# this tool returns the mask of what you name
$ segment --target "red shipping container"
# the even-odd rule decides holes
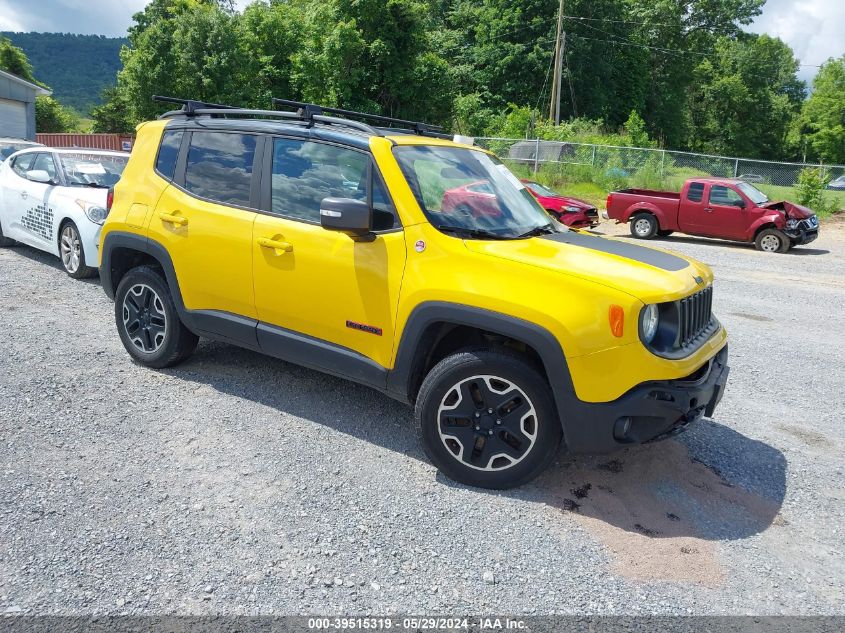
[[[129,152],[132,148],[134,138],[128,135],[99,133],[94,134],[37,133],[36,141],[47,146],[57,148],[86,148]]]

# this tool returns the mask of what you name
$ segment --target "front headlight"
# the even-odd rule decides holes
[[[582,210],[578,207],[574,206],[564,206],[563,209],[565,212],[574,213],[580,212]]]
[[[657,332],[659,321],[659,313],[657,305],[651,304],[646,306],[641,310],[640,317],[640,329],[642,341],[647,345],[652,342]]]
[[[108,214],[108,210],[100,206],[81,200],[76,200],[77,205],[82,208],[89,220],[94,223],[101,225],[103,224]]]

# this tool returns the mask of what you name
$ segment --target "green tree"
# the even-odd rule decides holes
[[[806,91],[804,83],[797,79],[798,62],[789,46],[778,39],[763,35],[744,35],[737,39],[721,38],[716,44],[714,57],[703,61],[695,68],[687,99],[689,116],[687,146],[694,150],[713,153],[776,159],[782,159],[791,122],[799,114]]]
[[[792,138],[799,151],[806,155],[808,159],[819,160],[841,164],[845,163],[845,55],[837,59],[830,59],[822,65],[813,82],[813,89],[808,100],[804,104],[800,117],[795,121]]]
[[[128,134],[133,132],[133,126],[129,116],[129,105],[121,92],[115,87],[103,89],[102,96],[103,104],[92,109],[91,116],[94,122],[91,130],[96,133],[119,133]]]
[[[10,40],[4,37],[0,37],[0,68],[14,75],[32,83],[37,83],[33,73],[33,69],[26,55],[23,50],[13,45]]]
[[[35,106],[36,131],[40,133],[63,133],[74,132],[78,130],[80,122],[80,117],[76,112],[69,108],[65,108],[56,100],[49,96],[37,96]]]

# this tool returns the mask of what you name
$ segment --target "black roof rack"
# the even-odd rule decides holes
[[[160,118],[207,116],[252,116],[284,118],[302,121],[310,126],[319,123],[347,127],[375,136],[383,136],[387,133],[410,133],[448,139],[452,137],[441,133],[443,128],[439,126],[378,115],[316,105],[302,102],[273,98],[273,104],[296,108],[296,112],[273,110],[252,109],[187,99],[155,95],[152,100],[160,102],[181,105],[181,109],[163,113]],[[355,117],[378,123],[392,124],[400,127],[374,127],[366,123],[340,117]],[[328,116],[324,113],[341,115],[339,116]]]
[[[283,99],[273,97],[272,101],[275,106],[283,106],[296,108],[298,113],[307,121],[320,121],[319,117],[324,113],[334,114],[343,117],[354,117],[377,123],[397,125],[400,129],[409,129],[420,135],[424,135],[451,138],[447,135],[441,134],[444,129],[440,126],[397,118],[330,107],[325,107],[314,104]],[[392,128],[388,127],[380,129],[388,131]]]

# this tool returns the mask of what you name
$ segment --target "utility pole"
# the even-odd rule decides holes
[[[560,110],[561,88],[563,57],[563,52],[565,44],[565,33],[563,29],[564,0],[560,0],[557,27],[557,31],[555,48],[554,69],[549,112],[549,118],[553,120],[556,125],[560,123]]]

